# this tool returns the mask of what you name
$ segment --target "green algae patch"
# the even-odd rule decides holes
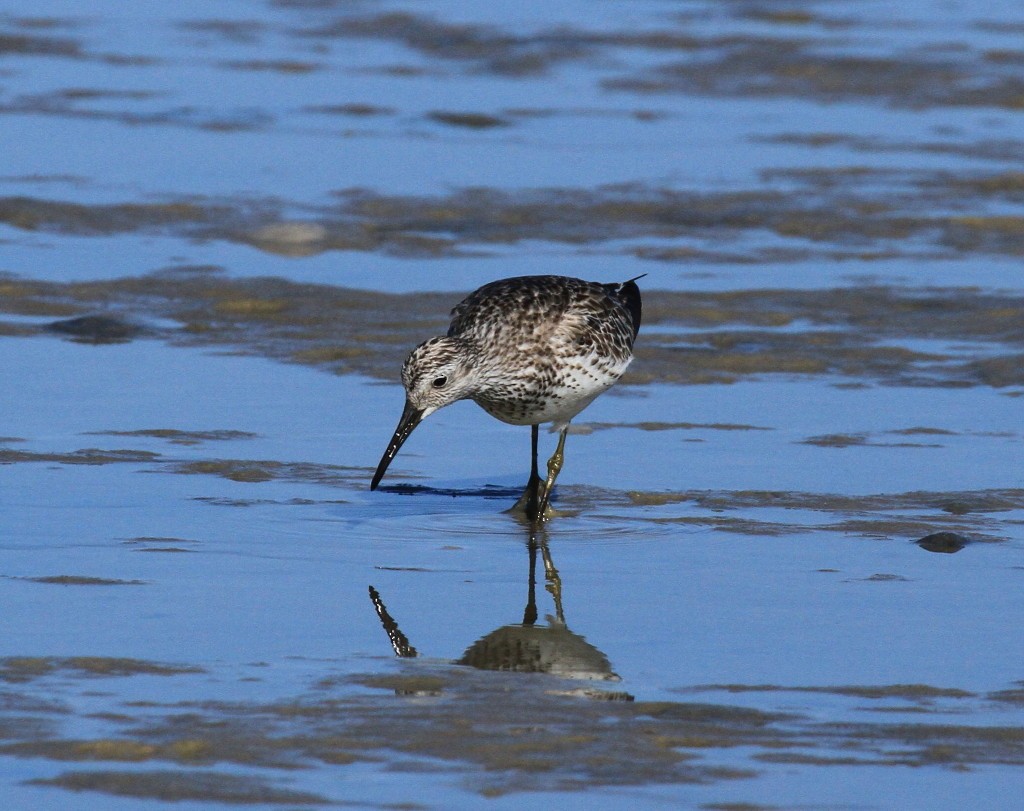
[[[110,205],[90,205],[59,201],[42,200],[24,197],[0,197],[0,221],[16,228],[33,231],[39,230],[88,235],[106,235],[139,229],[205,222],[211,217],[211,210],[190,202],[173,202],[146,204],[130,203]]]
[[[285,311],[288,307],[288,301],[279,300],[252,298],[243,298],[241,299],[230,299],[217,302],[215,306],[215,311],[222,314],[255,317],[275,316]]]
[[[157,744],[143,743],[129,739],[109,739],[88,740],[45,740],[10,744],[0,747],[0,753],[21,757],[39,757],[57,761],[88,761],[143,762],[155,760],[172,761],[185,764],[214,762],[217,747],[209,741],[196,739],[180,739]]]
[[[976,216],[963,216],[951,218],[950,222],[955,225],[975,230],[1017,235],[1024,235],[1024,217],[1006,216],[990,216],[986,217]]]
[[[157,747],[128,740],[101,739],[90,741],[66,741],[44,742],[36,744],[17,744],[2,748],[3,753],[21,756],[43,757],[53,760],[82,760],[141,762],[152,759]]]

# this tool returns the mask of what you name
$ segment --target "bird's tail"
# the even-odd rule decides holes
[[[634,340],[638,334],[642,317],[642,307],[640,291],[635,282],[648,274],[642,274],[620,284],[612,285],[613,293],[626,307],[630,314],[632,322]]]

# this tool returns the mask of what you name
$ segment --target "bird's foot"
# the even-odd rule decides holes
[[[544,521],[557,515],[556,511],[551,507],[550,503],[545,503],[544,507],[543,516],[540,512],[540,497],[525,491],[513,506],[506,512],[520,514],[530,522]]]
[[[507,512],[514,513],[521,513],[529,520],[533,522],[546,520],[556,515],[556,513],[551,506],[545,492],[545,481],[537,476],[530,479],[523,493],[517,501]]]

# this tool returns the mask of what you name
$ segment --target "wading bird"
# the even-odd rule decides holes
[[[476,290],[454,308],[448,334],[429,339],[410,352],[401,372],[407,398],[401,419],[370,483],[375,490],[394,457],[416,426],[431,413],[458,400],[471,399],[500,421],[532,427],[532,462],[529,482],[517,505],[533,521],[546,519],[553,486],[563,463],[568,422],[617,381],[632,360],[632,349],[641,321],[641,296],[635,278],[620,284],[603,284],[558,275],[516,277],[492,282]],[[539,478],[537,461],[538,425],[550,422],[560,433],[556,450],[548,462],[546,480]]]

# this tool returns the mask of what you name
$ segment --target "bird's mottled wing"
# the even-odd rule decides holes
[[[628,355],[635,332],[631,311],[618,293],[620,285],[606,285],[558,276],[528,276],[500,280],[481,287],[453,309],[449,335],[491,340],[500,335],[503,343],[513,345],[518,342],[555,342],[575,343],[585,350],[596,340],[614,345],[615,353]]]

